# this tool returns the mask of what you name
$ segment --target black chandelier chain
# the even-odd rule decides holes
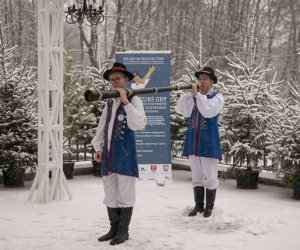
[[[68,10],[64,12],[66,12],[66,22],[70,24],[74,24],[77,23],[81,24],[86,20],[92,24],[95,25],[104,21],[104,18],[102,6],[99,6],[99,9],[94,8],[93,5],[87,5],[87,1],[85,0],[84,0],[83,7],[81,8],[76,9],[76,7],[74,4],[72,7],[68,7]]]

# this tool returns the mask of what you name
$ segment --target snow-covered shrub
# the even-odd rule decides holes
[[[103,78],[103,74],[106,69],[106,67],[102,66],[102,67],[98,69],[94,67],[89,67],[85,77],[85,81],[87,81],[86,88],[85,90],[90,89],[110,90],[110,86],[109,81],[104,80]],[[100,101],[92,103],[93,108],[92,109],[93,114],[95,115],[97,120],[97,125],[105,105],[106,101],[105,99],[104,101]]]
[[[278,98],[279,86],[275,79],[276,75],[271,67],[264,68],[262,63],[257,65],[249,66],[235,55],[232,59],[227,58],[230,70],[222,73],[224,83],[221,90],[225,98],[224,110],[221,121],[221,134],[222,152],[227,157],[233,157],[233,163],[234,167],[250,167],[258,170],[265,169],[271,169],[272,165],[267,163],[267,157],[269,152],[266,141],[269,136],[268,131],[268,124],[267,119],[273,111],[273,100]]]
[[[92,108],[89,104],[85,102],[84,97],[85,85],[84,76],[84,72],[79,70],[75,70],[71,68],[72,58],[65,56],[64,71],[64,136],[65,140],[70,141],[86,142],[91,138],[90,134],[91,134],[90,130],[94,128],[96,124],[96,120],[92,112]]]
[[[35,84],[33,80],[33,74],[26,64],[26,60],[19,62],[15,61],[14,53],[17,47],[13,47],[11,42],[7,42],[1,30],[1,25],[0,27],[0,142],[0,168],[17,168],[22,167],[35,169],[37,161],[37,116]]]
[[[98,121],[104,107],[104,102],[100,102],[89,103],[84,100],[84,92],[88,89],[96,88],[101,89],[106,88],[106,84],[102,78],[102,73],[103,69],[87,68],[84,72],[72,67],[72,58],[68,56],[65,56],[64,81],[64,122],[65,154],[65,158],[70,158],[70,155],[74,153],[81,153],[85,150],[82,146],[77,149],[72,147],[68,147],[68,145],[78,145],[89,144],[95,133]]]
[[[171,96],[170,106],[171,122],[170,120],[171,132],[171,147],[172,155],[175,156],[180,157],[182,153],[185,134],[187,127],[187,119],[180,115],[176,113],[175,108],[176,105],[180,96],[185,92],[181,90],[182,91],[175,91],[171,92],[170,96]],[[186,83],[185,83],[181,80],[180,80],[176,82],[171,82],[172,86],[182,86],[188,84]]]
[[[288,183],[292,183],[296,177],[300,183],[300,111],[300,89],[298,84],[292,81],[289,84],[291,97],[287,99],[276,99],[274,106],[273,104],[274,112],[269,117],[268,121],[270,130],[269,131],[270,136],[268,141],[270,152],[269,157],[272,161],[274,165],[278,166],[278,173],[282,176],[284,181]]]

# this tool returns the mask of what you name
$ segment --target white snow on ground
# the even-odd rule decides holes
[[[73,250],[114,249],[124,249],[149,250],[164,249],[188,250],[192,249],[215,250],[263,250],[267,249],[278,250],[286,249],[291,250],[300,249],[299,237],[300,233],[300,202],[291,199],[291,189],[260,185],[258,190],[242,190],[235,188],[235,180],[228,180],[220,183],[213,216],[209,218],[203,218],[199,213],[197,217],[188,217],[187,213],[193,206],[193,196],[191,184],[191,173],[187,171],[173,171],[173,181],[167,182],[165,186],[157,186],[155,181],[137,181],[137,202],[133,212],[133,216],[130,228],[130,240],[118,246],[110,246],[109,242],[99,243],[96,238],[108,231],[109,224],[105,207],[102,203],[103,195],[102,178],[87,175],[83,176],[75,176],[73,180],[69,181],[74,199],[70,201],[65,200],[43,204],[33,204],[27,201],[31,182],[27,182],[24,188],[11,189],[0,187],[0,250],[37,249],[69,249]]]

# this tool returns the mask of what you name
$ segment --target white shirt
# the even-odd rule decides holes
[[[150,79],[146,78],[144,84],[136,84],[134,81],[131,85],[131,89],[140,89],[145,88]]]
[[[134,96],[131,101],[131,103],[124,105],[124,109],[127,115],[127,123],[129,128],[134,131],[141,130],[145,128],[147,122],[142,100],[138,96]],[[91,143],[96,151],[102,151],[102,147],[104,143],[105,136],[104,131],[107,114],[107,103],[106,103],[99,121],[95,137],[92,139]],[[113,103],[111,117],[108,127],[108,149],[110,148],[110,144],[111,140],[113,126],[117,109],[121,103],[120,100],[113,99]]]
[[[185,117],[190,117],[194,106],[194,102],[193,97],[194,96],[196,97],[196,101],[197,107],[202,116],[206,118],[211,118],[215,116],[221,112],[223,108],[224,104],[224,99],[223,95],[219,93],[211,99],[207,99],[207,95],[203,95],[199,92],[194,95],[191,93],[193,92],[188,92],[180,97],[178,102],[176,106],[175,107],[175,111],[179,114],[183,115]],[[213,91],[213,89],[211,89],[208,94],[211,94]]]

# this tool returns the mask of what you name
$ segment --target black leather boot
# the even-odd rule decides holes
[[[103,241],[107,241],[113,239],[117,233],[118,229],[118,227],[120,216],[120,208],[113,208],[107,207],[108,215],[110,222],[111,227],[108,233],[98,238],[98,241],[102,242]]]
[[[120,244],[128,240],[129,236],[128,229],[129,231],[129,225],[131,220],[133,209],[133,207],[127,207],[125,208],[120,208],[121,214],[120,212],[120,217],[118,229],[116,236],[110,241],[110,244],[113,245]]]
[[[216,194],[216,189],[212,190],[206,189],[206,204],[205,209],[203,215],[205,217],[209,217],[211,216],[214,205]]]
[[[193,188],[194,192],[195,207],[194,208],[188,215],[189,216],[196,216],[197,212],[202,213],[204,212],[204,188],[205,187],[197,186]]]

